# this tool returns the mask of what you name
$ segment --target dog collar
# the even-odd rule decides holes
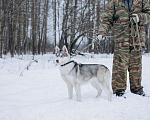
[[[70,61],[60,66],[62,66],[62,67],[75,61],[73,60],[71,61]]]

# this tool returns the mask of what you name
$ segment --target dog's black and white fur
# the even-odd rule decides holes
[[[109,69],[105,66],[100,64],[78,64],[77,62],[73,61],[70,60],[70,54],[69,56],[68,51],[66,47],[67,46],[63,46],[63,50],[61,50],[56,46],[55,50],[56,58],[57,58],[56,62],[59,63],[59,67],[61,75],[63,79],[67,85],[68,89],[69,98],[72,99],[73,95],[73,86],[75,89],[77,97],[77,101],[81,101],[81,93],[80,89],[81,85],[86,83],[89,82],[90,82],[93,87],[98,91],[98,93],[96,97],[98,97],[101,95],[102,89],[106,92],[108,96],[108,100],[111,101],[112,99],[112,94],[110,85],[110,81],[111,77]]]

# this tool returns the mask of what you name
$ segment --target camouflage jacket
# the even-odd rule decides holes
[[[99,30],[99,34],[106,36],[109,31],[113,25],[114,29],[115,39],[115,41],[120,43],[123,45],[128,45],[132,46],[133,45],[133,41],[131,36],[130,19],[130,15],[134,14],[138,14],[140,22],[139,23],[140,39],[141,45],[144,46],[145,46],[146,33],[145,32],[144,24],[147,24],[150,20],[150,6],[147,0],[133,0],[133,4],[130,11],[128,9],[122,0],[112,0],[105,10],[105,12],[101,19],[102,19],[102,22]],[[139,45],[140,43],[138,42],[136,42],[135,45]]]

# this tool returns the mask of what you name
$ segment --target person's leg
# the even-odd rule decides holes
[[[123,90],[123,93],[126,89],[127,83],[126,84],[127,80],[127,71],[128,65],[129,47],[123,47],[121,48],[120,46],[120,49],[115,49],[113,61],[113,65],[112,78],[112,84],[113,94],[116,94],[116,96],[118,92],[122,92]]]
[[[141,85],[141,81],[142,77],[141,78],[142,72],[142,50],[138,51],[134,49],[131,51],[129,62],[129,74],[130,88],[131,92],[134,93],[138,92],[140,89],[141,93],[143,91],[142,87],[143,88]]]

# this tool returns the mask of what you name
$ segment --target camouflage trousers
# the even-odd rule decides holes
[[[126,90],[127,84],[127,69],[129,72],[129,76],[130,88],[131,92],[133,90],[135,91],[142,88],[141,83],[142,64],[142,50],[136,51],[133,47],[127,46],[123,46],[119,47],[119,45],[116,45],[115,48],[113,62],[112,80],[112,85],[113,93],[115,94],[117,90]]]

